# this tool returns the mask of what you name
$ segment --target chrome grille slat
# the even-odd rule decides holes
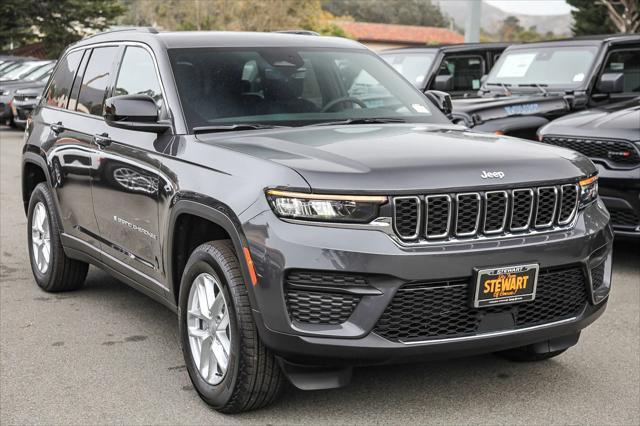
[[[427,239],[432,239],[443,238],[449,235],[451,226],[452,208],[452,201],[450,196],[446,194],[440,195],[425,196],[425,234]],[[440,212],[446,204],[446,215]],[[434,218],[433,222],[429,220],[430,214]]]
[[[406,196],[402,197],[396,197],[393,199],[394,225],[394,229],[397,235],[403,239],[410,240],[418,238],[420,231],[420,226],[422,205],[420,198],[416,196]],[[411,215],[411,210],[415,208],[414,216],[406,218],[407,215]],[[402,215],[403,219],[398,218]],[[411,205],[416,206],[412,208]]]
[[[553,225],[556,214],[558,199],[558,189],[554,186],[547,186],[545,187],[539,187],[536,192],[536,216],[534,221],[534,225],[537,229],[550,227]],[[550,209],[551,204],[552,203],[552,208]]]
[[[456,207],[455,234],[459,237],[467,237],[475,235],[478,230],[480,220],[481,202],[481,197],[479,193],[463,193],[459,194],[456,194]],[[471,223],[475,223],[472,229],[468,228]]]
[[[512,199],[511,204],[511,209],[510,230],[513,232],[526,231],[530,226],[533,214],[534,200],[534,191],[529,188],[527,189],[514,189],[511,195]],[[518,216],[519,223],[524,223],[519,226],[514,226],[514,219],[517,215],[527,217],[526,221],[522,221]]]
[[[519,188],[502,190],[405,196],[392,197],[393,221],[393,229],[401,244],[440,243],[461,240],[492,238],[513,235],[521,235],[565,229],[574,224],[578,210],[578,187],[577,182],[531,188]]]
[[[578,205],[579,189],[577,184],[567,184],[560,187],[560,205],[558,209],[559,212],[558,217],[558,224],[565,225],[571,222],[577,210]]]
[[[508,195],[506,191],[490,191],[485,193],[484,214],[484,223],[483,228],[485,234],[496,234],[502,232],[505,228],[508,210]],[[495,225],[499,222],[499,226]]]

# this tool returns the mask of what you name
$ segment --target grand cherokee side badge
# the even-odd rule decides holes
[[[499,179],[503,179],[505,176],[504,172],[500,171],[488,172],[484,170],[483,170],[480,176],[484,179],[491,179],[495,178]]]

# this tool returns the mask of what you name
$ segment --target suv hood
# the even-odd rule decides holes
[[[635,141],[640,141],[640,97],[633,101],[609,105],[601,108],[583,111],[559,118],[541,129],[539,133],[544,134],[566,136],[597,137],[620,139]]]
[[[260,131],[246,131],[239,134],[199,134],[199,140],[286,166],[298,172],[315,190],[344,191],[362,191],[383,193],[416,192],[449,188],[479,188],[505,185],[523,185],[540,182],[570,179],[594,173],[596,167],[585,157],[572,151],[504,136],[496,136],[471,132],[462,127],[450,125],[394,124],[375,125],[360,125],[309,127]],[[484,172],[503,171],[504,178],[483,179],[480,174]],[[273,184],[265,180],[265,186]]]
[[[552,115],[565,114],[571,110],[570,104],[563,95],[555,93],[550,93],[546,96],[538,94],[530,95],[515,95],[503,97],[485,97],[453,100],[453,112],[454,116],[467,117],[468,122],[471,117],[474,124],[480,124],[486,121],[515,116],[538,115]]]

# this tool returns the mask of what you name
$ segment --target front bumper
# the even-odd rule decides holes
[[[483,241],[479,240],[421,247],[400,247],[385,233],[368,230],[342,229],[288,223],[276,218],[270,210],[251,217],[243,224],[259,279],[252,291],[253,307],[261,338],[272,351],[290,361],[300,363],[326,363],[367,364],[447,357],[494,351],[531,344],[577,333],[597,318],[604,310],[610,285],[612,232],[607,211],[600,200],[581,211],[573,229],[551,233]],[[585,302],[581,309],[568,316],[522,327],[517,326],[504,313],[483,315],[488,319],[475,332],[406,341],[381,337],[376,331],[379,320],[400,288],[408,283],[443,282],[472,276],[473,269],[479,267],[516,265],[537,262],[541,269],[550,270],[572,266],[584,272]],[[376,294],[362,294],[348,319],[341,323],[307,323],[293,319],[287,307],[287,274],[293,270],[339,272],[370,276]],[[602,282],[597,292],[592,291],[591,274],[598,266],[602,267]]]
[[[616,236],[636,238],[640,238],[640,166],[628,169],[610,169],[596,162],[599,172],[599,192],[604,203],[611,215],[611,224],[615,232]]]

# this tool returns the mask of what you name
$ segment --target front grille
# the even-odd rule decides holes
[[[394,212],[393,216],[395,233],[405,242],[418,242],[422,240],[438,240],[474,238],[485,235],[492,236],[547,229],[569,225],[575,217],[578,205],[578,188],[576,184],[566,184],[551,186],[495,191],[439,194],[423,196],[397,197],[393,200]]]
[[[587,293],[585,276],[580,266],[562,269],[540,271],[535,300],[519,304],[492,307],[483,309],[472,308],[469,302],[470,278],[445,282],[408,284],[401,287],[376,324],[374,333],[393,341],[412,341],[467,336],[479,333],[479,328],[486,317],[493,314],[510,314],[513,321],[505,323],[504,330],[521,328],[553,322],[579,315],[587,304]]]
[[[635,227],[640,225],[640,217],[636,214],[634,210],[628,209],[608,208],[611,218],[612,225],[616,226]]]
[[[544,136],[541,142],[545,143],[571,149],[581,153],[591,158],[607,159],[615,163],[628,165],[640,163],[640,155],[632,143],[628,141],[618,140],[608,140],[584,138],[571,138],[555,136]]]
[[[289,314],[292,319],[302,323],[313,324],[324,324],[335,325],[344,323],[350,316],[355,308],[359,300],[359,296],[347,294],[337,294],[289,289],[285,295],[286,303]]]
[[[360,300],[360,295],[339,292],[354,287],[368,287],[368,279],[363,275],[334,272],[309,270],[292,270],[287,273],[284,287],[286,306],[291,319],[304,324],[321,324],[334,325],[341,324],[348,320]]]

